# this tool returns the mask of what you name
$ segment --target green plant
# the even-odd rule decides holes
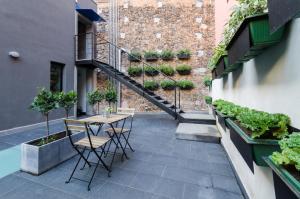
[[[170,60],[174,58],[174,53],[170,50],[165,50],[161,52],[160,57],[164,60]]]
[[[110,84],[109,84],[105,91],[105,99],[109,104],[110,107],[111,105],[111,103],[113,103],[117,102],[117,93],[114,87]]]
[[[181,75],[189,75],[191,73],[192,67],[188,65],[179,65],[176,67],[176,71]]]
[[[160,56],[158,52],[152,51],[146,51],[144,54],[144,58],[147,60],[155,60],[159,59],[159,55]]]
[[[66,118],[70,117],[69,116],[69,113],[72,108],[73,108],[77,101],[77,93],[73,91],[70,91],[66,93],[62,92],[60,92],[56,94],[58,104],[60,108],[64,108],[65,110]]]
[[[290,165],[295,166],[295,167],[299,172],[300,170],[300,133],[296,133],[296,132],[291,134],[287,137],[282,139],[279,143],[281,150],[281,152],[274,152],[271,156],[271,158],[275,164],[280,165],[286,165],[284,166]]]
[[[50,91],[46,90],[45,88],[41,88],[31,104],[29,108],[32,110],[38,111],[39,112],[44,116],[46,120],[47,132],[47,138],[45,142],[43,143],[45,144],[49,143],[49,133],[50,135],[49,126],[49,113],[55,109],[57,108],[57,99],[55,95]]]
[[[146,66],[144,69],[146,75],[149,76],[157,76],[159,73],[158,68],[157,70],[155,66]]]
[[[174,90],[176,87],[176,82],[171,80],[163,80],[163,82],[162,80],[160,84],[162,88],[162,89],[167,90]]]
[[[138,77],[142,75],[143,71],[144,70],[140,67],[135,66],[131,66],[130,68],[129,66],[127,73],[128,71],[128,74],[132,77]]]
[[[191,55],[191,51],[187,49],[181,49],[183,50],[179,50],[177,53],[177,57],[180,58],[189,58]]]
[[[206,104],[211,105],[212,103],[212,97],[208,96],[206,96],[204,97]]]
[[[160,71],[167,76],[173,76],[175,74],[175,70],[173,69],[174,68],[168,65],[161,65],[159,68]]]
[[[101,113],[100,112],[99,107],[100,102],[104,99],[104,93],[103,93],[98,90],[94,90],[96,91],[88,92],[87,96],[88,100],[88,103],[92,106],[96,105],[97,103],[97,114]]]
[[[141,61],[142,57],[142,54],[139,52],[131,51],[133,52],[129,53],[128,58],[129,61],[135,61],[136,62]]]
[[[155,81],[149,80],[144,82],[144,87],[149,90],[154,91],[158,89],[159,88],[159,84]]]
[[[215,47],[213,55],[210,59],[208,63],[208,68],[211,70],[215,68],[219,60],[223,55],[227,55],[226,46],[227,45],[223,42],[220,43],[220,44]]]
[[[206,76],[205,76],[203,80],[203,84],[207,87],[210,87],[212,83],[212,79],[210,77]]]
[[[182,90],[190,90],[194,88],[194,83],[188,80],[179,80],[181,81],[177,81],[177,86]]]

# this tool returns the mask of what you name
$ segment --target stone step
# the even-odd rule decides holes
[[[180,123],[177,128],[176,133],[176,138],[179,139],[197,141],[201,142],[216,143],[220,143],[220,140],[221,136],[216,126],[212,125],[204,124],[184,123]]]
[[[216,125],[216,121],[213,116],[207,113],[201,112],[197,113],[185,113],[181,114],[181,115],[183,119],[180,120],[181,123],[188,123],[203,124]]]

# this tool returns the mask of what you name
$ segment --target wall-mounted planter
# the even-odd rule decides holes
[[[73,148],[68,137],[66,136],[66,132],[65,131],[54,134],[63,138],[42,146],[36,146],[34,143],[41,139],[41,138],[24,143],[21,146],[21,170],[35,175],[39,175],[52,168],[56,166],[77,154]],[[72,135],[73,140],[76,141],[84,137],[86,132],[79,132]]]
[[[190,59],[191,56],[188,54],[179,54],[178,53],[177,58],[181,60],[186,60]]]
[[[152,57],[145,57],[145,60],[149,62],[153,62],[158,60],[159,58],[154,56]]]
[[[216,113],[217,115],[216,111],[216,107],[212,106],[212,114],[215,119],[216,119]]]
[[[252,138],[239,127],[234,121],[229,118],[226,120],[228,127],[230,130],[230,137],[232,141],[238,150],[252,172],[254,172],[254,167],[253,162],[254,162],[259,166],[267,166],[267,165],[263,159],[263,157],[271,155],[274,151],[279,151],[280,149],[278,142],[278,140],[262,139],[254,139]]]
[[[134,56],[129,54],[128,56],[128,60],[131,62],[139,62],[143,59],[142,58],[139,54],[139,56]]]
[[[216,79],[217,77],[216,69],[215,67],[212,71],[212,80]]]
[[[269,20],[268,14],[260,14],[262,15],[257,15],[246,18],[241,25],[231,40],[226,49],[228,52],[229,61],[229,65],[233,65],[237,63],[242,63],[251,59],[260,54],[267,48],[280,42],[284,33],[284,27],[281,28],[274,33],[270,34]]]
[[[217,78],[220,78],[225,75],[225,71],[228,66],[228,57],[225,55],[224,55],[220,57],[216,65],[216,74]]]
[[[276,199],[296,199],[300,198],[300,183],[293,174],[283,167],[274,163],[271,158],[267,157],[264,157],[265,161],[270,168],[272,169],[273,175],[274,187],[275,191]],[[299,173],[296,174],[299,175]]]
[[[218,123],[220,124],[224,131],[225,133],[227,125],[226,124],[226,119],[229,118],[229,117],[216,110],[216,115],[218,119]]]

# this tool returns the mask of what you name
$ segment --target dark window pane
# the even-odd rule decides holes
[[[63,87],[63,70],[64,64],[62,64],[51,62],[50,80],[50,90],[53,92],[61,92]]]

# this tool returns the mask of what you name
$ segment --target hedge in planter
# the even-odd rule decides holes
[[[158,69],[154,66],[146,66],[144,69],[146,75],[149,76],[157,76],[159,73]]]
[[[147,51],[144,53],[144,57],[146,61],[157,61],[158,60],[160,55],[159,54],[158,52],[152,51]]]
[[[189,59],[190,59],[191,55],[191,54],[190,50],[186,49],[183,49],[177,52],[177,58],[182,60]]]
[[[175,72],[174,68],[168,65],[161,65],[159,68],[159,69],[164,75],[168,76],[172,76],[176,73]]]
[[[180,65],[176,67],[176,71],[181,75],[187,75],[191,74],[192,67],[188,65]]]
[[[160,85],[161,85],[162,89],[167,90],[174,90],[176,87],[176,82],[171,80],[166,80],[162,81]]]
[[[142,58],[142,54],[139,52],[131,52],[128,56],[128,60],[132,62],[140,62]]]
[[[167,61],[172,60],[174,57],[174,53],[170,50],[164,50],[160,55],[161,59]]]
[[[179,80],[181,81],[177,81],[177,86],[182,90],[192,90],[194,87],[194,83],[188,80]]]
[[[159,85],[158,82],[151,80],[146,81],[144,83],[144,87],[149,90],[152,91],[158,90],[159,89]]]
[[[143,71],[144,70],[140,67],[135,66],[131,66],[130,68],[129,66],[127,73],[128,71],[129,76],[134,77],[140,77],[142,75]]]

